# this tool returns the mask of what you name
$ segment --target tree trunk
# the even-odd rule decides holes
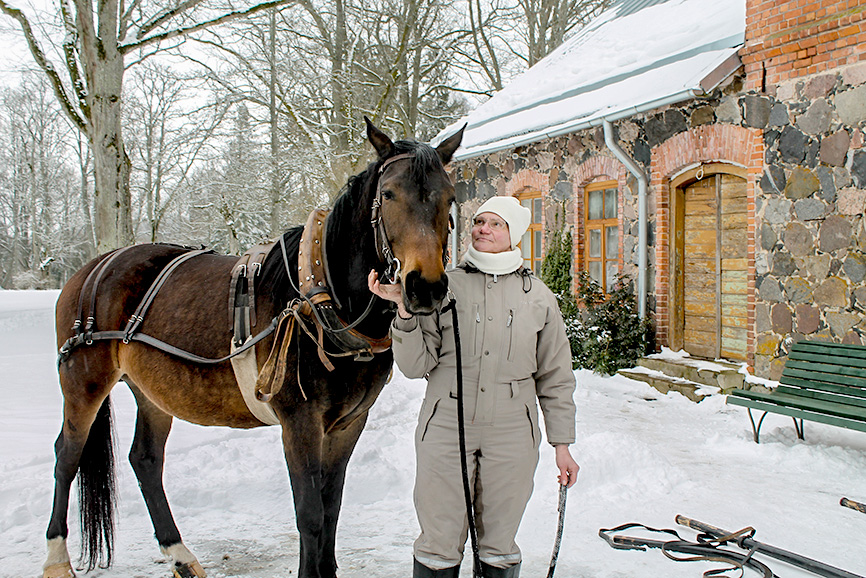
[[[121,126],[122,83],[124,70],[122,56],[118,54],[112,58],[106,57],[99,62],[99,68],[94,71],[94,91],[90,98],[92,114],[90,141],[94,156],[95,191],[94,196],[94,225],[97,242],[97,253],[101,254],[133,242],[130,207],[131,201],[129,185],[130,173],[130,162],[124,147]]]

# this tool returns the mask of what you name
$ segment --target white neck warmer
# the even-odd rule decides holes
[[[502,275],[514,272],[523,265],[523,260],[520,248],[498,253],[480,252],[470,245],[464,255],[464,260],[484,273],[491,274]]]

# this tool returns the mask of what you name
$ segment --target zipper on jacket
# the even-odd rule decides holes
[[[510,361],[512,360],[513,350],[513,327],[512,327],[514,316],[514,309],[509,309],[509,313],[507,318],[506,327],[508,330],[508,351],[507,360]]]
[[[474,330],[471,337],[472,348],[471,355],[475,355],[478,348],[477,342],[479,336],[481,332],[480,328],[481,320],[479,304],[474,304],[475,322]]]

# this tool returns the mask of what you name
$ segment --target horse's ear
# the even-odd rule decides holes
[[[454,153],[461,143],[464,131],[467,125],[466,123],[456,133],[443,141],[437,146],[436,150],[440,158],[441,162],[445,165],[449,163]]]
[[[368,118],[364,116],[367,127],[367,135],[368,139],[378,153],[380,159],[383,159],[392,155],[394,150],[394,145],[390,138],[383,132],[376,128]]]

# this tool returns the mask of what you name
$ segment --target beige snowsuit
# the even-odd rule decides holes
[[[540,439],[536,398],[540,402],[549,444],[571,444],[575,438],[574,376],[571,369],[570,349],[554,294],[537,278],[521,272],[496,276],[463,267],[448,272],[449,288],[456,295],[463,368],[466,437],[470,482],[473,491],[481,561],[495,567],[506,567],[522,560],[514,538],[532,490]],[[468,530],[459,457],[456,387],[456,363],[452,312],[440,313],[441,307],[434,314],[405,320],[396,318],[392,328],[394,358],[406,377],[427,377],[428,383],[415,435],[417,462],[415,505],[422,532],[413,546],[416,560],[435,570],[460,564]]]

